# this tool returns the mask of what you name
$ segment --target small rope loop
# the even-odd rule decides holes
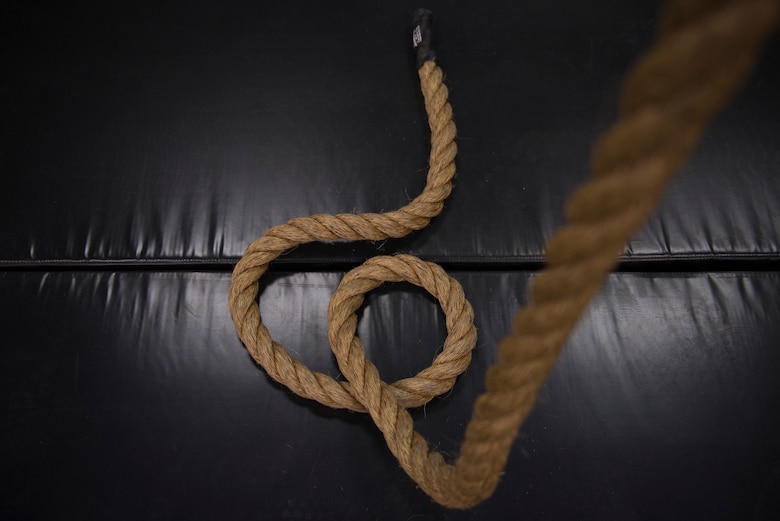
[[[425,397],[426,402],[432,397],[448,391],[454,383],[456,377],[465,371],[471,361],[471,353],[476,343],[477,336],[472,307],[466,299],[461,285],[453,278],[447,275],[440,266],[409,255],[373,257],[345,275],[331,299],[328,312],[328,334],[330,343],[338,360],[339,355],[335,346],[341,346],[349,362],[344,362],[350,367],[354,366],[356,360],[362,360],[361,364],[370,364],[366,358],[363,344],[355,335],[357,324],[357,311],[363,303],[365,294],[387,282],[408,282],[424,289],[437,299],[445,315],[447,334],[442,350],[435,358],[432,364],[412,378],[401,380],[391,386],[379,380],[378,371],[373,371],[377,379],[399,403],[399,407],[409,408],[398,401],[399,389],[410,393],[409,402],[416,396]],[[356,397],[355,381],[347,376],[350,392]],[[367,413],[372,409],[367,405]]]

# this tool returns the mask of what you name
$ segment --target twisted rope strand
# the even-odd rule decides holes
[[[359,240],[382,240],[401,237],[427,226],[431,219],[440,213],[452,189],[457,148],[454,141],[456,130],[441,69],[433,62],[427,62],[418,70],[431,134],[431,147],[426,185],[421,194],[399,210],[380,214],[373,213],[328,215],[324,214],[296,218],[268,230],[266,234],[251,243],[234,269],[229,295],[229,308],[239,336],[253,358],[273,378],[297,394],[331,407],[366,412],[365,406],[354,397],[351,382],[337,381],[324,373],[314,372],[290,355],[284,347],[273,340],[266,326],[262,323],[257,299],[260,279],[274,259],[301,244],[314,241]],[[412,377],[395,382],[390,388],[402,407],[417,407],[450,390],[456,378],[468,366],[476,339],[459,323],[448,318],[448,340],[445,344],[445,351],[435,358],[432,366]],[[468,317],[464,310],[444,309],[448,316]],[[458,300],[462,308],[468,304],[464,298]]]
[[[273,377],[297,393],[331,406],[369,412],[403,469],[435,500],[446,507],[469,508],[489,497],[497,486],[519,427],[530,412],[539,391],[577,321],[617,261],[618,254],[629,239],[653,214],[672,176],[690,154],[707,125],[748,74],[780,11],[777,0],[693,0],[672,2],[665,8],[657,42],[636,64],[624,83],[619,120],[595,144],[592,159],[593,179],[575,191],[566,208],[567,224],[546,242],[547,264],[532,286],[530,304],[516,314],[512,331],[498,346],[498,362],[486,372],[484,393],[476,399],[458,459],[451,465],[416,432],[407,408],[424,403],[437,392],[448,389],[468,364],[475,337],[473,313],[458,284],[435,265],[407,255],[373,258],[344,277],[329,304],[329,342],[347,382],[338,382],[320,373],[313,373],[273,341],[260,319],[257,281],[272,260],[299,243],[317,240],[376,240],[399,237],[423,227],[441,211],[455,172],[455,127],[440,69],[430,60],[421,67],[420,76],[431,133],[431,151],[427,185],[424,192],[401,210],[380,214],[319,215],[288,221],[252,243],[234,270],[230,293],[230,309],[238,334],[255,360]],[[393,385],[383,382],[356,335],[356,311],[362,304],[364,294],[386,281],[406,280],[424,287],[440,301],[447,317],[448,340],[433,366]]]

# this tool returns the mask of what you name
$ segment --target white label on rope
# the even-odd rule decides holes
[[[415,49],[422,41],[421,29],[419,25],[414,28],[413,33],[413,45]]]

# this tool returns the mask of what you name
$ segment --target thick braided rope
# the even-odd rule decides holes
[[[329,309],[329,339],[343,375],[352,383],[351,393],[366,407],[405,471],[436,501],[447,507],[468,508],[489,497],[496,487],[518,428],[531,410],[539,390],[565,342],[592,296],[597,292],[629,237],[652,215],[670,178],[690,153],[711,118],[723,106],[751,68],[760,47],[778,18],[778,3],[773,0],[704,0],[672,3],[667,9],[657,43],[637,64],[626,80],[622,97],[620,119],[596,144],[592,160],[596,178],[578,189],[567,203],[567,225],[555,234],[547,243],[547,265],[532,285],[531,304],[517,314],[512,333],[500,343],[497,363],[487,371],[485,393],[478,397],[457,461],[448,465],[440,454],[430,450],[424,438],[414,431],[411,416],[397,400],[391,388],[382,381],[353,334],[356,323],[355,310],[360,304],[364,288],[376,284],[362,270],[347,275],[332,299]],[[384,258],[370,261],[392,270]]]
[[[360,240],[381,240],[401,237],[427,226],[431,219],[440,213],[452,188],[452,180],[455,174],[456,130],[441,69],[430,60],[418,70],[431,134],[431,146],[426,186],[420,195],[399,210],[385,213],[318,215],[296,218],[268,230],[266,234],[251,243],[234,269],[229,295],[229,306],[237,332],[253,359],[260,364],[273,379],[285,385],[298,395],[315,400],[327,406],[365,412],[365,407],[353,397],[349,382],[337,381],[325,374],[311,371],[302,363],[289,355],[285,348],[274,341],[261,319],[257,298],[259,290],[258,280],[266,272],[271,261],[300,244],[313,241]],[[391,388],[402,407],[421,406],[437,395],[447,392],[469,364],[476,339],[461,329],[448,336],[448,350],[437,357],[431,366],[413,377],[395,382]]]

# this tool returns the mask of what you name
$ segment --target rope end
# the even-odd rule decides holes
[[[415,10],[413,21],[413,26],[412,37],[413,47],[416,52],[418,70],[422,67],[426,61],[436,61],[436,49],[434,44],[433,31],[433,16],[431,11],[423,8]]]

